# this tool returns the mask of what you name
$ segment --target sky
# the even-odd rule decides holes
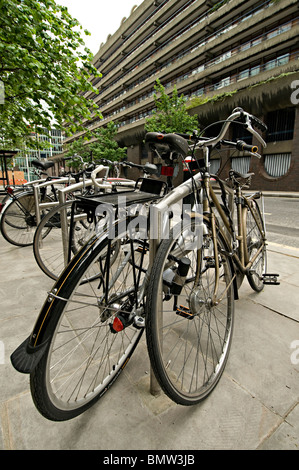
[[[144,1],[142,0],[65,0],[56,0],[56,3],[67,7],[72,17],[77,19],[83,27],[83,30],[86,29],[91,33],[91,36],[86,36],[82,31],[82,37],[86,45],[94,55],[98,52],[101,42],[106,42],[108,34],[114,34],[119,27],[123,18],[130,16],[130,13],[134,5],[138,6]]]

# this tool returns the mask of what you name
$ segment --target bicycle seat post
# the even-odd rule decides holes
[[[203,150],[204,159],[204,163],[206,170],[204,174],[203,175],[203,184],[205,191],[204,197],[203,200],[203,213],[206,214],[210,212],[209,203],[209,182],[210,176],[208,171],[209,163],[209,150],[208,148],[204,146],[202,150]]]

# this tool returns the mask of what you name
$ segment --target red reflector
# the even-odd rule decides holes
[[[161,171],[161,175],[168,176],[173,176],[174,170],[174,168],[172,167],[162,166]]]
[[[124,326],[120,318],[116,317],[115,318],[113,322],[113,330],[116,332],[122,331],[124,328]]]
[[[6,188],[8,194],[11,195],[12,195],[14,191],[13,188],[9,187]]]
[[[5,204],[0,203],[0,214]]]

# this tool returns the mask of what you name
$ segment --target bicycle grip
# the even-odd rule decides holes
[[[258,151],[258,147],[256,146],[250,145],[245,143],[244,141],[240,140],[237,142],[236,148],[240,151],[249,151],[253,153],[257,153]]]
[[[192,131],[194,132],[192,134],[188,133],[190,134],[184,133],[180,133],[176,132],[175,134],[179,136],[184,138],[185,139],[191,141],[196,141],[197,139],[196,131]]]

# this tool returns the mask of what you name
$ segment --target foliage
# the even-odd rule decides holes
[[[94,113],[100,115],[98,108],[92,101],[87,99],[84,95],[87,91],[97,92],[89,80],[92,75],[101,76],[92,64],[92,55],[88,48],[83,48],[84,42],[81,36],[82,27],[77,20],[71,17],[66,7],[57,5],[54,0],[0,0],[0,81],[4,87],[4,103],[0,104],[1,121],[0,126],[0,137],[11,141],[12,145],[17,143],[18,139],[28,136],[31,131],[42,133],[41,129],[54,127],[62,129],[66,126],[69,135],[82,129],[81,123],[83,119],[89,119]],[[27,146],[34,146],[34,141],[28,139]]]
[[[66,156],[80,155],[84,161],[89,162],[93,161],[96,162],[102,159],[108,159],[112,161],[120,161],[126,157],[126,148],[120,148],[115,138],[117,131],[117,125],[113,122],[109,122],[106,127],[101,127],[90,133],[88,138],[83,136],[66,146]]]
[[[211,8],[210,12],[212,12],[216,11],[223,6],[229,2],[231,0],[222,0],[216,4]]]
[[[159,132],[172,133],[174,132],[189,133],[198,128],[198,123],[197,116],[190,116],[186,109],[186,99],[183,95],[179,96],[176,86],[173,90],[171,97],[167,95],[164,88],[159,79],[156,79],[155,92],[154,96],[156,108],[152,116],[146,119],[145,128],[146,132]]]
[[[197,97],[192,98],[189,103],[187,107],[187,109],[191,109],[205,104],[210,102],[211,103],[217,102],[219,101],[223,101],[227,98],[233,96],[236,92],[237,94],[237,90],[236,90],[229,92],[225,92],[208,97],[204,95]]]

